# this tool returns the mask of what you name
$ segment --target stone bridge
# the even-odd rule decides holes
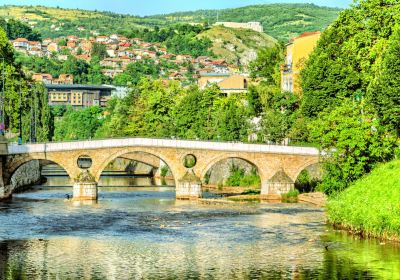
[[[176,186],[176,198],[181,199],[192,199],[202,197],[201,186],[208,170],[215,164],[222,160],[229,158],[237,158],[242,159],[254,165],[257,169],[262,182],[262,189],[261,193],[263,197],[275,197],[287,192],[294,187],[294,183],[301,171],[314,164],[319,163],[320,157],[319,150],[314,148],[239,143],[178,140],[164,139],[131,138],[127,139],[94,140],[86,141],[18,145],[14,144],[1,144],[0,151],[2,155],[0,172],[2,181],[0,185],[0,198],[12,195],[7,192],[9,188],[11,177],[20,166],[32,160],[44,160],[56,163],[63,168],[74,181],[73,194],[75,199],[97,199],[97,184],[103,171],[109,163],[118,158],[127,158],[141,160],[134,155],[147,154],[160,159],[167,164],[175,180]],[[187,158],[195,159],[195,164],[191,169],[184,163]],[[86,166],[79,165],[78,160],[83,158],[90,163]],[[155,160],[154,165],[159,164]]]

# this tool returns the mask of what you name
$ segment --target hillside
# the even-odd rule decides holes
[[[191,12],[185,12],[162,15],[151,16],[146,18],[156,21],[166,21],[170,23],[184,22],[191,23],[204,23],[213,24],[218,21],[227,21],[244,22],[257,21],[261,22],[264,28],[264,32],[280,40],[286,41],[290,38],[306,31],[323,30],[335,20],[341,10],[337,8],[322,7],[311,4],[267,4],[263,5],[255,5],[232,9],[214,10],[202,10]]]
[[[107,12],[91,11],[45,7],[41,6],[0,6],[0,16],[21,20],[30,24],[45,37],[57,37],[69,35],[86,36],[94,32],[100,34],[108,35],[112,33],[128,33],[133,29],[156,26],[156,25],[164,27],[178,23],[205,23],[212,24],[218,21],[234,21],[239,22],[260,21],[266,33],[275,38],[285,41],[289,38],[306,31],[323,30],[337,18],[340,9],[316,6],[311,4],[267,4],[242,7],[234,9],[214,10],[204,10],[143,17],[124,15]]]
[[[228,62],[234,64],[247,66],[250,61],[255,59],[259,48],[272,47],[278,42],[275,39],[268,35],[245,29],[234,29],[221,26],[215,26],[210,29],[198,35],[201,38],[207,37],[212,41],[213,45],[211,49],[214,54],[219,58],[223,58]]]
[[[116,14],[107,12],[103,12],[57,8],[52,8],[40,6],[8,6],[0,6],[0,17],[16,19],[26,23],[41,33],[43,38],[53,38],[70,35],[75,35],[81,37],[85,37],[93,34],[105,34],[129,32],[132,28],[143,28],[143,21],[138,17]],[[146,21],[151,23],[151,20]]]

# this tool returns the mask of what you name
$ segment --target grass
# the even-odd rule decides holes
[[[366,237],[374,237],[400,241],[400,160],[396,160],[389,163],[379,166],[368,175],[357,181],[346,190],[341,193],[334,196],[329,199],[327,207],[328,218],[329,222],[337,226],[348,230],[354,233],[362,235]]]

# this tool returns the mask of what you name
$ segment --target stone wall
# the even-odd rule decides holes
[[[41,168],[39,160],[33,160],[26,163],[16,170],[16,171],[11,178],[11,193],[21,191],[25,188],[23,187],[28,187],[38,183],[41,179]]]

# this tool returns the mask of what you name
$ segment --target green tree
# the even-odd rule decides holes
[[[370,172],[378,163],[387,161],[393,158],[396,145],[396,137],[382,125],[370,112],[369,108],[365,108],[360,104],[347,99],[339,106],[332,110],[325,110],[319,117],[310,124],[311,136],[316,142],[319,142],[322,149],[325,153],[324,162],[324,167],[325,171],[321,187],[323,191],[330,193],[343,190],[352,182],[358,179],[365,174]]]
[[[282,46],[278,44],[273,48],[267,48],[259,50],[257,55],[257,59],[251,62],[250,64],[251,78],[262,78],[267,84],[272,85],[280,85],[280,65],[283,59],[283,50]]]
[[[77,140],[90,139],[94,137],[97,131],[103,123],[104,119],[103,114],[103,110],[99,107],[94,106],[81,109],[73,109],[72,107],[68,107],[64,115],[60,118],[55,120],[54,140],[58,141]]]
[[[380,62],[385,51],[386,42],[391,35],[398,20],[397,14],[400,9],[400,3],[389,0],[363,0],[357,2],[352,8],[343,11],[335,23],[323,33],[318,45],[306,63],[305,67],[301,74],[303,94],[302,111],[305,116],[315,117],[325,109],[329,107],[333,108],[341,103],[344,98],[351,98],[359,91],[366,92],[371,82],[378,73]],[[374,94],[371,90],[367,94]]]
[[[107,57],[107,50],[106,45],[97,43],[94,43],[92,47],[91,55],[92,57],[96,56],[97,57],[101,60]]]
[[[231,95],[231,96],[224,98],[219,99],[214,102],[214,108],[212,116],[215,125],[214,139],[225,141],[247,141],[249,125],[248,111],[244,104],[243,99],[239,96]]]
[[[368,90],[368,98],[367,102],[372,104],[376,110],[377,114],[383,125],[386,125],[395,131],[400,138],[400,75],[399,77],[400,69],[400,63],[399,59],[400,55],[400,47],[399,43],[400,39],[400,26],[397,24],[395,31],[388,41],[388,46],[380,64],[378,74],[374,78]]]

